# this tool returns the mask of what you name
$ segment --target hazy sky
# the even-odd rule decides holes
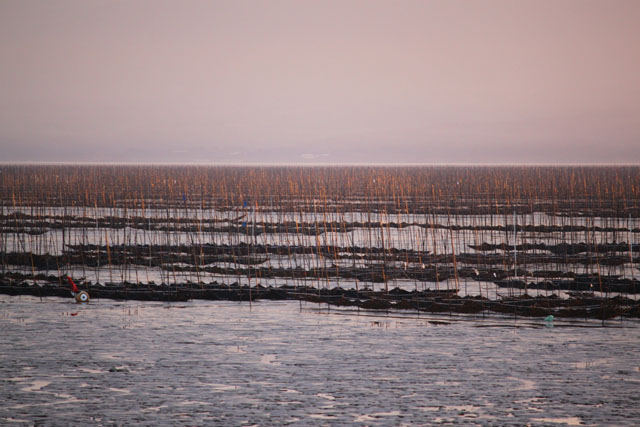
[[[312,162],[519,163],[611,162],[640,163],[640,1],[591,0],[421,1],[300,1],[178,1],[0,0],[0,161],[193,162]]]

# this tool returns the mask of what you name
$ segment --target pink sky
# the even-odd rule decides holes
[[[43,1],[7,0],[0,2],[0,161],[191,162],[263,162],[560,163],[640,163],[640,1],[553,0],[519,1],[239,1]]]

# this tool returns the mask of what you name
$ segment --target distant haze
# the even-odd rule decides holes
[[[5,0],[0,3],[0,161],[283,163],[640,163],[640,0],[427,1],[327,1],[175,1]]]

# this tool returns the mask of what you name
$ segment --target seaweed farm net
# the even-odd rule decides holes
[[[639,283],[640,167],[248,167],[128,166],[7,166],[0,168],[0,248],[3,280],[30,284],[61,283],[66,274],[83,283],[151,285],[206,284],[301,287],[319,289],[428,290],[453,292],[461,296],[475,295],[492,300],[523,294],[565,296],[573,291],[601,295],[636,295]]]

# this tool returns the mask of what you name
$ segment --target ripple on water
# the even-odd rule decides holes
[[[115,393],[119,393],[127,395],[132,393],[131,390],[123,388],[121,388],[109,387],[108,390],[111,391]]]
[[[317,393],[316,396],[320,397],[327,400],[334,401],[335,399],[335,397],[329,394],[325,393]]]
[[[50,384],[51,384],[51,381],[41,380],[34,380],[36,381],[32,381],[32,383],[30,386],[24,387],[20,389],[21,391],[30,392],[35,392],[39,391]]]
[[[521,378],[513,377],[507,377],[507,379],[520,382],[520,385],[514,387],[510,387],[510,390],[515,391],[528,391],[535,390],[536,388],[536,382],[534,381]]]
[[[220,384],[208,384],[208,387],[212,390],[218,392],[226,392],[233,391],[238,389],[238,386],[234,385]]]
[[[273,354],[265,354],[260,356],[260,363],[270,365],[275,365],[277,366],[282,364],[276,361],[277,355]]]
[[[533,418],[531,421],[543,423],[559,424],[572,425],[579,425],[583,424],[582,420],[577,417],[567,417],[563,418]]]
[[[314,419],[327,420],[335,420],[337,416],[325,414],[320,414],[312,413],[307,416]]]

